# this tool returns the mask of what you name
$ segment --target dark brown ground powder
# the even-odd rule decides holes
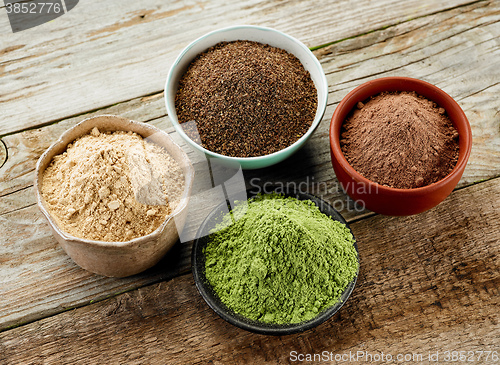
[[[197,128],[202,145],[209,150],[228,156],[243,157],[261,156],[278,151],[291,145],[307,132],[315,117],[317,105],[317,92],[309,73],[295,56],[281,49],[250,41],[221,42],[195,58],[181,79],[175,101],[177,115],[180,123],[192,122],[183,127],[186,133],[193,139],[198,139],[193,134],[193,126]]]
[[[369,180],[394,188],[415,188],[431,184],[445,177],[456,165],[459,152],[458,133],[447,116],[444,110],[431,101],[413,92],[397,92],[395,93],[382,93],[363,103],[358,103],[357,108],[343,124],[340,143],[344,155],[351,166]]]

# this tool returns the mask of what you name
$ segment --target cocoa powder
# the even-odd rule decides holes
[[[363,103],[358,103],[357,107],[344,123],[342,127],[340,144],[343,153],[350,165],[365,178],[383,185],[395,188],[408,189],[429,185],[443,178],[451,172],[458,160],[459,148],[458,142],[459,136],[452,123],[446,115],[446,111],[435,103],[413,92],[384,92],[371,98]]]

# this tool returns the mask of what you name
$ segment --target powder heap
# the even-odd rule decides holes
[[[413,92],[385,92],[371,98],[365,103],[358,103],[357,109],[343,124],[340,143],[344,155],[351,166],[367,179],[389,187],[407,189],[420,187],[434,183],[448,175],[457,163],[459,151],[458,140],[459,136],[444,110],[431,101]]]
[[[156,230],[177,205],[184,188],[184,176],[182,170],[175,160],[160,146],[148,142],[136,133],[124,132],[101,133],[95,127],[91,133],[76,140],[68,146],[65,152],[54,157],[42,176],[41,192],[51,215],[65,232],[77,237],[102,241],[124,241],[146,235]]]
[[[278,151],[291,145],[307,132],[315,117],[317,105],[317,91],[309,73],[295,56],[281,49],[257,42],[247,41],[234,41],[217,44],[195,58],[181,79],[175,101],[177,115],[180,123],[185,123],[184,130],[194,140],[201,139],[202,145],[209,150],[223,155],[241,157],[251,157],[265,155]],[[193,132],[197,129],[198,136]]]
[[[205,275],[215,292],[227,307],[247,318],[258,321],[277,324],[298,323],[314,318],[323,310],[337,303],[343,291],[356,275],[358,270],[357,253],[354,246],[354,239],[349,229],[343,224],[323,214],[313,202],[274,194],[262,195],[250,200],[247,205],[238,205],[231,214],[226,215],[210,236],[204,251],[205,257]]]

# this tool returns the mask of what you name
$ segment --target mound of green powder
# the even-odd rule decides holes
[[[229,214],[225,215],[209,237],[204,252],[206,260],[205,267],[206,278],[223,303],[235,312],[249,319],[268,323],[283,324],[303,322],[312,319],[320,312],[338,302],[343,291],[356,275],[358,268],[358,262],[352,234],[346,226],[322,213],[313,202],[274,194],[260,195],[237,207]]]

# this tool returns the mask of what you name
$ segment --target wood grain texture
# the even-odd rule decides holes
[[[6,161],[7,159],[7,149],[3,141],[0,138],[0,169]]]
[[[295,36],[309,46],[316,46],[353,36],[470,2],[463,0],[444,0],[437,3],[432,0],[385,0],[381,1],[361,0],[354,2],[347,0],[322,2],[320,7],[315,0],[288,1],[274,0],[261,1],[249,0],[234,2],[220,1],[177,1],[146,0],[139,2],[132,0],[123,0],[119,3],[87,0],[54,21],[12,35],[7,17],[0,17],[0,32],[3,36],[0,51],[0,105],[2,112],[0,123],[0,136],[62,119],[74,115],[162,90],[168,70],[174,59],[189,42],[210,31],[223,27],[243,23],[270,26]]]
[[[330,164],[328,133],[329,120],[337,103],[350,89],[371,78],[393,74],[422,78],[439,86],[456,98],[464,108],[472,124],[474,144],[469,163],[459,186],[466,186],[476,181],[496,177],[500,172],[500,128],[497,97],[500,62],[498,55],[500,4],[496,2],[483,2],[418,19],[336,44],[316,52],[327,74],[330,86],[329,102],[325,117],[309,143],[294,156],[275,167],[244,174],[249,186],[266,182],[288,182],[303,183],[311,193],[322,197],[334,205],[350,222],[373,214],[363,210],[357,211],[354,205],[341,191]],[[189,270],[190,244],[178,245],[177,251],[170,253],[163,264],[142,275],[122,280],[103,278],[86,272],[75,265],[55,242],[47,225],[37,207],[32,185],[36,161],[41,154],[62,132],[86,117],[103,113],[115,114],[151,123],[167,131],[172,132],[161,94],[153,94],[43,127],[3,137],[8,149],[9,160],[0,170],[0,231],[7,233],[0,238],[0,329],[33,320],[118,293],[169,278]],[[451,82],[460,74],[467,82]],[[196,162],[199,156],[189,151],[192,160]],[[481,71],[488,67],[487,75]],[[171,133],[174,138],[179,139],[175,133]]]
[[[498,351],[500,328],[498,315],[500,278],[500,225],[500,205],[489,198],[500,196],[500,178],[455,191],[443,204],[428,212],[413,217],[395,217],[377,216],[362,220],[351,225],[358,242],[361,264],[357,285],[351,297],[334,317],[316,328],[297,335],[277,337],[257,335],[236,328],[219,318],[205,303],[195,288],[191,275],[186,275],[120,295],[101,302],[44,319],[0,334],[0,360],[10,364],[45,363],[106,364],[224,364],[229,363],[278,364],[293,363],[292,350],[299,354],[346,354],[352,353],[391,354],[394,360],[383,363],[403,363],[396,360],[398,354],[421,354],[424,364],[429,353],[439,352],[440,363],[444,363],[445,351]]]

